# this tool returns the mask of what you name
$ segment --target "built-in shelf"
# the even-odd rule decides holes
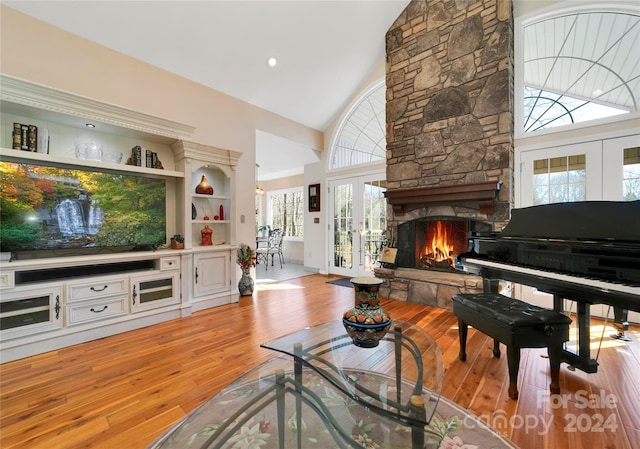
[[[401,215],[412,210],[424,207],[444,205],[457,206],[462,206],[478,210],[482,213],[489,214],[494,212],[494,204],[501,185],[501,181],[487,181],[487,182],[429,187],[387,190],[385,195],[395,214]]]
[[[84,160],[46,154],[4,148],[0,148],[0,160],[7,162],[24,163],[32,162],[49,166],[68,168],[81,168],[108,173],[133,173],[145,176],[169,178],[184,178],[184,173],[179,171],[142,167],[123,164],[108,163],[91,160]]]

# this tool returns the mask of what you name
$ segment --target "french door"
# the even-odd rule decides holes
[[[385,173],[379,173],[370,175],[353,177],[329,181],[330,195],[330,215],[329,238],[330,243],[329,260],[329,273],[352,277],[361,276],[373,276],[373,270],[385,244],[386,220],[386,199],[384,195],[386,188]]]
[[[640,134],[616,138],[599,140],[577,144],[557,147],[517,152],[516,162],[520,161],[519,186],[516,197],[516,207],[527,207],[532,205],[587,200],[592,201],[603,200],[616,201],[640,199]],[[545,307],[552,307],[552,296],[530,287],[516,286],[518,298]],[[593,316],[612,316],[608,306],[596,305],[590,309]],[[629,312],[629,321],[640,322],[640,313]]]

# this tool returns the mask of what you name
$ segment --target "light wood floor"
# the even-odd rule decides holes
[[[244,373],[273,355],[258,345],[262,342],[304,327],[338,319],[353,302],[352,289],[325,283],[328,277],[315,274],[291,280],[260,286],[252,297],[242,297],[239,303],[199,312],[189,317],[0,365],[0,399],[1,427],[0,444],[1,448],[98,448],[113,449],[144,448],[166,428]],[[457,321],[450,312],[409,303],[385,300],[384,306],[391,316],[420,325],[435,338],[442,352],[446,371],[443,395],[475,413],[522,448],[640,448],[640,329],[635,327],[627,333],[634,341],[626,343],[606,339],[599,356],[600,368],[597,374],[587,374],[562,367],[560,381],[566,403],[558,396],[549,402],[547,366],[544,350],[523,350],[519,378],[520,400],[508,400],[506,354],[497,360],[491,356],[492,343],[486,336],[469,329],[467,363],[458,361]],[[601,332],[600,323],[594,323],[594,331]]]

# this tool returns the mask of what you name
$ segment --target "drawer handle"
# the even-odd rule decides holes
[[[99,313],[104,311],[109,307],[106,305],[102,308],[104,309],[98,310],[93,309],[95,308],[91,308],[90,311],[97,313]]]
[[[106,285],[101,289],[97,289],[93,287],[92,287],[89,289],[95,292],[100,292],[105,291],[108,287],[108,285]]]

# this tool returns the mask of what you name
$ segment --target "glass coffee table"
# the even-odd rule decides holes
[[[434,340],[422,329],[408,322],[394,320],[390,330],[375,348],[362,348],[353,344],[340,321],[315,326],[263,343],[262,347],[276,351],[278,355],[247,373],[161,435],[149,448],[245,448],[249,449],[366,448],[412,449],[437,448],[458,429],[463,430],[462,416],[468,415],[475,433],[480,428],[490,448],[513,447],[479,420],[440,396],[444,372],[441,354]],[[446,417],[440,411],[445,407]]]

